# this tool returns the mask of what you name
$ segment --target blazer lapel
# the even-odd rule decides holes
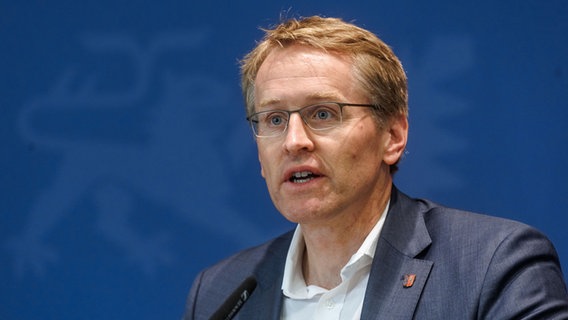
[[[379,238],[366,292],[361,319],[412,319],[414,313],[420,297],[429,275],[433,262],[416,258],[417,256],[431,244],[431,239],[427,231],[422,215],[426,208],[419,202],[412,200],[398,191],[393,186],[393,194],[391,198],[391,206],[383,229]]]
[[[258,283],[257,287],[244,307],[240,310],[235,319],[259,319],[276,320],[280,319],[280,314],[282,303],[281,281],[273,280],[268,282],[260,280]]]
[[[236,316],[234,320],[241,319],[245,320],[254,319],[279,320],[283,302],[283,296],[281,288],[287,252],[290,244],[293,231],[286,234],[276,241],[274,241],[265,253],[266,257],[262,261],[253,273],[257,280],[257,286],[246,303]]]

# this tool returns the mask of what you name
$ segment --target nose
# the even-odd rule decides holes
[[[292,113],[290,116],[286,133],[285,134],[284,147],[287,152],[293,154],[303,151],[309,151],[313,150],[314,144],[310,134],[309,130],[301,117],[298,113]]]

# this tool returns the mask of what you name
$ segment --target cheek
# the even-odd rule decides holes
[[[363,165],[366,166],[370,165],[372,166],[380,164],[382,156],[381,139],[377,136],[376,132],[367,130],[364,128],[360,128],[357,135],[352,136],[353,138],[348,141],[346,146],[342,152],[340,152],[340,157],[345,157],[345,159],[349,160],[353,166],[359,166]]]
[[[343,176],[351,176],[357,174],[360,169],[367,166],[368,158],[368,153],[366,149],[365,151],[365,146],[360,144],[353,141],[354,142],[349,142],[345,145],[341,147],[336,149],[336,152],[327,158],[331,161],[330,165],[335,168],[337,174],[341,174]]]
[[[262,164],[262,162],[260,162],[261,176],[266,179],[266,174],[265,176],[264,168]]]
[[[262,156],[260,152],[259,153],[258,157],[260,168],[260,172],[262,177],[266,179],[266,170],[264,165],[265,161],[264,161]]]
[[[275,152],[270,150],[264,146],[257,144],[258,152],[258,158],[260,166],[261,176],[265,179],[269,178],[270,176],[270,164],[274,162],[274,157],[269,156]]]

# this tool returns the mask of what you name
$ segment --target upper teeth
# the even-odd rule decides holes
[[[301,172],[297,172],[292,175],[296,178],[304,178],[311,174],[311,172],[307,171],[303,171]]]

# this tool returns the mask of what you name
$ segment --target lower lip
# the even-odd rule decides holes
[[[284,183],[285,186],[295,191],[301,190],[314,187],[314,185],[319,183],[320,182],[322,177],[321,176],[319,177],[315,177],[308,180],[304,182],[292,182],[288,180]]]

